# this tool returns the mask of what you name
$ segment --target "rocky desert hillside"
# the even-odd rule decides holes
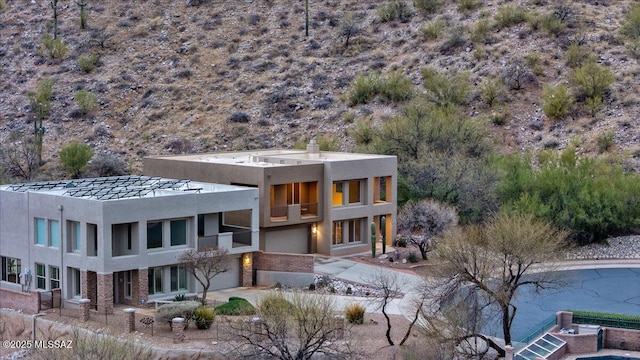
[[[51,0],[0,0],[0,140],[4,148],[16,148],[33,134],[35,112],[28,97],[44,79],[55,80],[49,114],[44,119],[43,158],[46,163],[43,177],[62,176],[58,158],[60,148],[74,139],[87,143],[98,154],[112,154],[134,171],[140,171],[143,156],[292,146],[313,136],[324,137],[343,150],[354,150],[353,131],[359,122],[368,121],[378,125],[398,113],[402,104],[375,99],[364,104],[352,105],[347,95],[353,80],[362,74],[398,72],[410,79],[418,92],[427,92],[421,73],[427,66],[449,76],[466,72],[471,83],[470,95],[464,105],[464,113],[488,127],[498,148],[505,152],[544,148],[561,149],[574,140],[584,153],[613,152],[631,158],[640,157],[638,108],[640,43],[625,28],[634,0],[597,0],[565,1],[539,0],[423,0],[411,1],[335,0],[309,1],[309,30],[305,35],[305,0],[148,0],[85,0],[86,28],[80,29],[80,1],[57,0],[57,34],[67,50],[55,56],[43,46],[44,37],[54,32]],[[601,107],[591,107],[578,94],[570,112],[558,118],[548,118],[540,106],[544,87],[564,84],[575,93],[570,76],[587,56],[610,71],[615,80],[603,93]],[[98,104],[81,109],[77,100],[80,89],[95,95]],[[487,85],[495,78],[501,83],[494,99],[487,99]],[[401,9],[389,20],[389,9]]]

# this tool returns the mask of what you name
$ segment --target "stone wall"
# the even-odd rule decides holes
[[[34,314],[40,312],[40,294],[37,290],[29,293],[19,292],[6,289],[0,289],[0,308],[6,308],[20,310],[29,314]]]
[[[640,330],[635,330],[612,328],[604,328],[604,347],[610,349],[615,349],[636,351],[640,351]]]
[[[566,345],[567,353],[575,354],[579,354],[592,353],[597,352],[597,334],[563,334],[557,333],[553,335],[565,341]]]
[[[309,273],[314,273],[314,255],[304,254],[272,253],[273,252],[253,252],[253,269],[258,270],[284,272]]]

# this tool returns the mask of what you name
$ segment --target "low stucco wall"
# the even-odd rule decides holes
[[[294,287],[305,287],[313,283],[315,279],[315,275],[312,273],[295,273],[291,272],[269,271],[258,270],[256,273],[256,284],[259,286],[273,286],[279,283],[282,285]]]

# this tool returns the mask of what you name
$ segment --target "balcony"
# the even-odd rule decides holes
[[[272,222],[287,221],[299,221],[305,219],[314,219],[318,217],[318,202],[312,203],[292,204],[284,206],[276,206],[270,208],[270,217]]]
[[[251,230],[242,229],[237,231],[220,233],[215,235],[203,236],[198,237],[198,251],[215,250],[222,248],[230,250],[237,248],[252,247],[252,234]]]

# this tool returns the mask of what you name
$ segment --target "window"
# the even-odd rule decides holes
[[[374,177],[374,202],[377,203],[386,202],[390,202],[391,198],[391,176],[384,177]]]
[[[57,267],[51,266],[49,267],[50,281],[50,289],[53,289],[60,288],[60,277],[59,268]]]
[[[60,247],[60,226],[59,221],[55,220],[49,220],[49,246],[56,247]]]
[[[333,191],[332,202],[334,206],[339,206],[343,205],[343,186],[342,182],[334,182],[333,185]]]
[[[87,223],[86,228],[86,232],[87,256],[98,256],[98,228],[96,224]]]
[[[343,244],[342,222],[343,221],[335,221],[337,222],[333,222],[332,231],[332,241],[333,245]]]
[[[170,221],[170,228],[171,238],[170,240],[171,246],[182,245],[186,245],[187,241],[187,219],[182,219],[180,220],[174,220]]]
[[[40,218],[36,218],[35,226],[35,230],[36,244],[45,246],[47,245],[46,228],[46,224],[45,219]]]
[[[149,222],[147,225],[147,249],[155,248],[159,248],[163,246],[162,242],[163,242],[163,222]]]
[[[349,186],[349,204],[354,204],[361,203],[361,186],[362,182],[359,180],[353,180],[348,182]]]
[[[79,269],[75,268],[71,268],[70,267],[73,284],[72,289],[72,296],[75,297],[80,297],[81,295],[81,273]]]
[[[67,237],[69,246],[68,247],[71,251],[75,252],[79,252],[81,248],[81,226],[80,222],[74,221],[67,221]]]
[[[36,263],[35,265],[36,269],[36,288],[39,289],[46,290],[46,269],[45,265]]]
[[[362,241],[361,235],[362,231],[361,232],[362,226],[362,221],[358,219],[353,219],[355,220],[349,220],[348,223],[348,236],[347,241],[351,243],[355,242],[359,242]]]
[[[131,299],[132,295],[132,271],[130,270],[124,272],[124,297],[128,299]]]
[[[1,257],[2,267],[2,280],[5,281],[20,284],[20,274],[22,270],[21,267],[21,260],[16,258],[6,257]]]
[[[148,291],[149,295],[159,294],[163,293],[162,278],[163,269],[159,267],[154,268],[150,268],[148,271]]]
[[[171,291],[173,292],[178,291],[187,290],[187,273],[185,268],[181,266],[171,266]]]

